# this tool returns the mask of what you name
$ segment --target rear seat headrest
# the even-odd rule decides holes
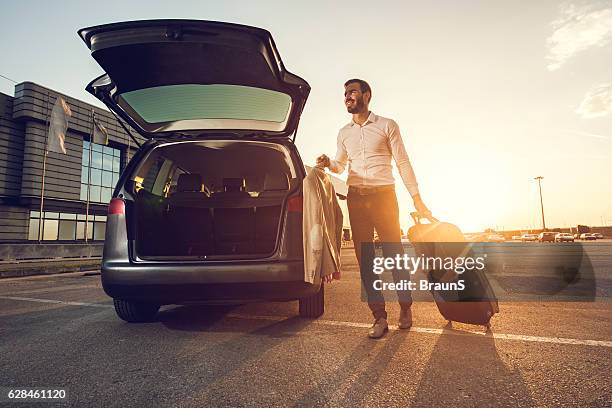
[[[264,191],[285,191],[289,189],[289,183],[287,175],[283,173],[277,174],[272,174],[268,173],[265,177],[264,182]]]
[[[177,192],[200,192],[202,188],[202,178],[200,174],[192,173],[194,174],[180,174],[177,181]]]
[[[223,182],[224,190],[227,192],[240,191],[244,191],[245,189],[245,182],[244,178],[223,178]]]

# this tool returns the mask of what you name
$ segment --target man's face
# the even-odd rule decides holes
[[[349,83],[345,88],[344,99],[345,97],[345,105],[348,112],[352,114],[364,112],[367,108],[367,103],[364,99],[364,95],[360,87],[359,83]]]

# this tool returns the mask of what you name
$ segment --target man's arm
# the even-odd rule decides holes
[[[339,174],[341,174],[345,169],[348,158],[348,154],[342,138],[342,134],[339,132],[337,139],[337,150],[336,154],[335,159],[330,161],[329,169],[333,172]]]
[[[346,166],[348,159],[348,154],[345,147],[340,132],[337,138],[337,150],[336,155],[334,160],[330,160],[326,155],[322,155],[317,158],[317,164],[322,166],[327,167],[334,173],[341,174],[344,170]]]
[[[388,135],[389,145],[393,159],[395,161],[404,184],[412,197],[420,197],[419,192],[418,185],[414,171],[412,167],[401,136],[398,125],[393,121],[389,124]]]
[[[416,210],[423,215],[431,214],[431,213],[424,203],[419,192],[417,180],[404,145],[397,123],[391,121],[388,134],[390,150],[404,184],[412,197]]]

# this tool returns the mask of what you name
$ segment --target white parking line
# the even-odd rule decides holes
[[[89,303],[75,302],[45,299],[22,297],[0,296],[0,299],[22,301],[36,302],[43,303],[62,304],[76,306],[98,307],[105,308],[113,308],[113,305],[101,304]]]
[[[568,338],[534,336],[498,333],[490,333],[471,331],[458,331],[432,328],[416,327],[414,326],[407,331],[419,333],[439,335],[448,335],[465,336],[473,335],[490,336],[495,339],[503,340],[546,343],[570,345],[577,345],[601,347],[612,347],[612,341],[574,339]],[[103,304],[63,301],[57,300],[7,296],[0,296],[0,299],[9,300],[59,304],[75,306],[97,307],[102,308],[113,308],[114,306],[110,304]],[[318,319],[312,321],[312,324],[328,326],[334,326],[354,328],[369,328],[372,324],[364,323]],[[263,316],[231,313],[226,315],[227,318],[251,320],[260,320],[278,322],[291,318],[293,316]],[[390,330],[400,330],[394,325],[389,325]]]
[[[441,335],[455,335],[460,336],[473,335],[490,336],[495,339],[517,341],[577,345],[581,345],[607,347],[612,347],[612,341],[572,339],[568,338],[535,336],[495,333],[487,333],[483,331],[465,331],[441,329],[418,327],[413,326],[408,330],[412,332]],[[321,319],[317,319],[312,322],[313,324],[359,328],[367,328],[371,327],[371,323],[346,322]],[[240,314],[228,314],[227,317],[256,320],[282,321],[288,318],[287,316],[283,317],[271,316],[256,316]],[[397,326],[393,325],[389,325],[389,330],[399,330]]]

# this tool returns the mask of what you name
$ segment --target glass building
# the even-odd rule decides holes
[[[104,238],[107,207],[118,179],[128,160],[136,152],[136,147],[111,113],[76,99],[61,95],[71,109],[65,140],[66,154],[48,152],[46,164],[43,207],[41,212],[42,171],[49,115],[59,93],[31,82],[23,82],[15,86],[15,96],[0,93],[0,243],[67,243],[102,242]],[[90,142],[92,127],[92,110],[108,132],[110,142],[105,146]]]

